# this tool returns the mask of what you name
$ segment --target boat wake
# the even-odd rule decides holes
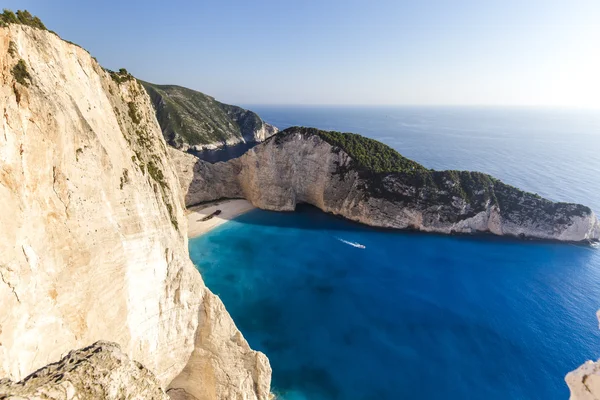
[[[359,243],[355,242],[351,242],[340,238],[335,238],[338,240],[344,243],[357,248],[365,249],[367,247]]]

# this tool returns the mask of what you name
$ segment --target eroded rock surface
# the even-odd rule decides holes
[[[7,400],[69,400],[73,399],[100,400],[122,400],[131,399],[160,400],[170,400],[169,396],[162,389],[159,381],[150,371],[137,361],[132,360],[114,343],[99,341],[88,347],[73,351],[59,361],[44,367],[18,382],[7,380],[0,381],[0,399]]]

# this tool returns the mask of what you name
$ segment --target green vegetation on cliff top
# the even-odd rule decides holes
[[[376,140],[364,137],[358,134],[319,130],[315,128],[293,127],[285,130],[284,132],[299,132],[309,135],[317,135],[327,142],[334,146],[341,148],[355,161],[357,165],[371,172],[378,173],[405,172],[420,171],[428,171],[425,167],[403,156],[395,150],[388,146]]]
[[[451,188],[452,194],[466,199],[472,196],[475,191],[491,187],[497,180],[489,175],[477,172],[447,170],[449,171],[436,171],[428,169],[418,163],[403,156],[392,148],[376,140],[364,137],[358,134],[319,130],[315,128],[297,127],[291,127],[279,134],[277,140],[281,140],[286,134],[299,133],[306,135],[316,135],[333,146],[342,150],[349,155],[352,160],[351,166],[372,181],[380,181],[382,177],[391,174],[402,174],[405,180],[413,186],[418,187],[436,187],[445,185]]]
[[[15,13],[8,9],[4,9],[2,14],[0,14],[0,26],[5,26],[8,24],[19,24],[33,27],[44,30],[48,30],[47,29],[40,19],[36,16],[33,16],[29,11],[25,10],[19,10]]]
[[[119,71],[114,71],[107,69],[104,71],[108,72],[112,79],[118,84],[136,79],[124,68],[120,68]]]
[[[55,35],[60,38],[60,36],[55,32],[47,28],[40,19],[39,17],[32,15],[29,11],[25,10],[18,10],[15,14],[12,10],[4,9],[0,16],[0,28],[5,27],[11,24],[23,25],[35,28],[49,32]],[[76,46],[81,48],[87,52],[87,50],[77,44],[65,39],[61,39],[68,43]]]
[[[343,150],[352,159],[351,168],[356,170],[368,183],[367,192],[376,197],[383,197],[395,201],[408,199],[398,197],[398,194],[388,188],[384,181],[387,176],[393,175],[401,179],[406,184],[416,188],[415,196],[422,195],[420,201],[435,204],[450,204],[455,197],[479,206],[474,208],[474,212],[483,210],[483,205],[488,202],[498,205],[507,212],[523,210],[523,207],[530,207],[534,212],[541,211],[553,214],[560,210],[568,215],[584,215],[592,212],[588,207],[576,204],[556,203],[541,197],[537,194],[526,192],[502,182],[490,175],[479,172],[450,170],[436,171],[426,168],[420,164],[405,157],[390,147],[380,142],[357,134],[336,132],[303,127],[291,127],[275,136],[276,143],[281,142],[287,135],[299,133],[306,135],[316,135],[334,147],[334,151]],[[348,169],[340,167],[338,173],[344,174]]]
[[[175,85],[158,85],[146,82],[140,81],[150,96],[155,109],[157,118],[166,141],[174,147],[178,148],[185,144],[192,146],[197,145],[223,143],[228,140],[243,138],[247,141],[252,140],[255,131],[262,127],[263,121],[253,112],[234,106],[221,103],[203,93]]]

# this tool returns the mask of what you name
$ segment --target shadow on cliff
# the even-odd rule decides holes
[[[193,155],[204,161],[208,162],[212,164],[219,162],[224,162],[240,157],[247,151],[258,144],[257,142],[247,142],[245,143],[239,143],[235,145],[223,146],[216,149],[207,149],[199,151],[191,149],[187,152]]]

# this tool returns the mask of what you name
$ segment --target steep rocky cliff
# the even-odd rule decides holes
[[[207,148],[214,148],[225,145],[234,145],[240,143],[248,143],[261,142],[277,132],[277,128],[265,122],[254,112],[216,101],[215,99],[200,92],[174,85],[157,85],[146,82],[142,83],[150,96],[165,139],[171,146],[185,151],[190,148],[198,151]]]
[[[221,198],[244,197],[260,208],[272,210],[294,210],[297,203],[309,203],[323,210],[372,226],[446,233],[463,233],[486,232],[501,235],[568,241],[597,240],[600,236],[600,225],[594,213],[587,207],[575,204],[555,203],[505,184],[486,174],[462,171],[433,171],[403,157],[392,149],[378,142],[358,135],[319,131],[314,129],[296,127],[287,129],[250,150],[241,157],[224,163],[207,164],[192,156],[171,150],[188,205]]]
[[[17,381],[72,350],[103,339],[118,343],[126,355],[141,363],[155,375],[160,385],[193,400],[226,398],[263,399],[269,396],[270,368],[266,356],[251,350],[217,297],[208,290],[189,259],[182,197],[150,99],[141,85],[130,76],[106,71],[84,50],[45,30],[12,23],[0,28],[0,108],[3,114],[0,135],[0,312],[0,377]]]
[[[596,361],[598,362],[588,361],[577,369],[567,374],[565,380],[571,392],[570,400],[600,400],[600,360]],[[600,309],[596,315],[600,323]]]

